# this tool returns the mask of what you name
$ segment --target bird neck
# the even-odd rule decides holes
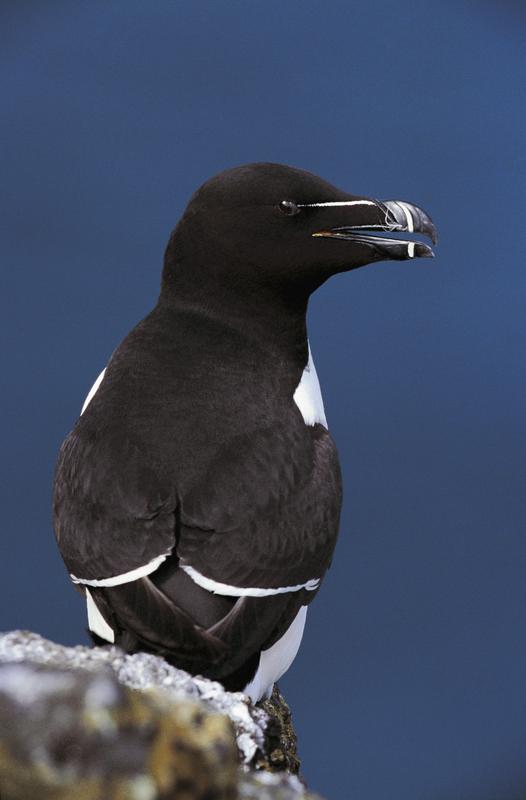
[[[191,270],[187,269],[183,259],[178,259],[176,264],[165,265],[158,304],[163,309],[201,315],[217,323],[219,329],[233,330],[248,342],[273,353],[276,358],[303,365],[307,362],[308,352],[306,318],[308,302],[308,293],[283,285],[262,281],[258,283],[243,278],[243,270],[236,264],[236,280],[225,280],[224,274],[212,264],[201,265],[192,259]]]

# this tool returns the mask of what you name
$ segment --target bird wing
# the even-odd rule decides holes
[[[54,506],[57,537],[61,553],[72,576],[93,585],[152,567],[135,578],[153,571],[167,555],[175,551],[181,566],[194,578],[218,593],[233,596],[246,594],[258,596],[257,590],[284,590],[318,582],[329,565],[337,534],[341,491],[337,456],[331,437],[320,424],[308,429],[309,436],[294,424],[262,428],[231,439],[217,453],[200,479],[178,500],[177,487],[165,485],[159,476],[165,472],[150,460],[149,453],[117,426],[106,429],[84,424],[82,418],[62,446],[57,465]]]
[[[175,547],[176,507],[173,488],[163,484],[159,477],[161,470],[151,460],[149,453],[130,437],[127,431],[113,421],[113,425],[95,424],[85,417],[81,418],[63,443],[57,463],[54,488],[54,508],[55,530],[60,551],[73,580],[93,586],[123,582],[153,571]]]
[[[341,498],[340,472],[334,443],[327,430],[319,424],[309,428],[284,424],[260,429],[233,439],[219,451],[202,478],[182,500],[177,548],[180,565],[201,585],[221,594],[262,596],[302,588],[315,589],[329,565],[337,536]]]
[[[294,424],[273,425],[233,439],[220,448],[204,473],[182,497],[175,486],[165,486],[158,476],[167,472],[151,461],[149,453],[117,426],[93,425],[82,418],[65,441],[59,457],[55,485],[55,513],[57,537],[61,553],[75,580],[86,585],[104,619],[115,633],[115,641],[129,651],[148,650],[163,655],[177,666],[218,679],[238,689],[248,682],[239,677],[251,659],[278,640],[292,622],[301,606],[310,602],[329,564],[337,534],[340,499],[340,477],[335,447],[327,431],[320,424],[306,430]]]

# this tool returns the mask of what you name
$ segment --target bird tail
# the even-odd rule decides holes
[[[250,680],[257,667],[261,650],[268,648],[283,634],[295,617],[300,607],[311,600],[304,591],[261,597],[246,597],[232,598],[227,611],[220,619],[207,627],[197,625],[191,616],[155,585],[149,576],[132,582],[112,587],[100,587],[90,590],[100,611],[115,632],[115,643],[128,652],[146,651],[162,656],[170,663],[193,674],[200,674],[211,679],[220,681],[230,690],[240,690]]]

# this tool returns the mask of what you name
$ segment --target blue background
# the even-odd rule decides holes
[[[51,535],[50,492],[54,462],[61,440],[73,424],[87,390],[121,338],[156,302],[163,247],[191,192],[212,173],[246,161],[271,160],[307,168],[353,193],[411,200],[430,210],[442,234],[435,261],[378,264],[333,279],[312,298],[310,334],[330,425],[340,450],[345,482],[345,508],[334,566],[311,612],[301,654],[281,685],[294,711],[307,781],[330,798],[516,800],[526,797],[526,605],[524,363],[525,337],[525,4],[506,2],[351,2],[278,1],[34,2],[7,0],[0,5],[0,47],[2,115],[1,173],[2,491],[1,629],[25,627],[64,643],[84,642],[84,605],[69,584]]]

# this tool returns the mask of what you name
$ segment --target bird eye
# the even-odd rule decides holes
[[[291,216],[298,214],[300,210],[298,206],[293,201],[289,200],[284,200],[279,203],[279,207],[282,212],[286,215]]]

